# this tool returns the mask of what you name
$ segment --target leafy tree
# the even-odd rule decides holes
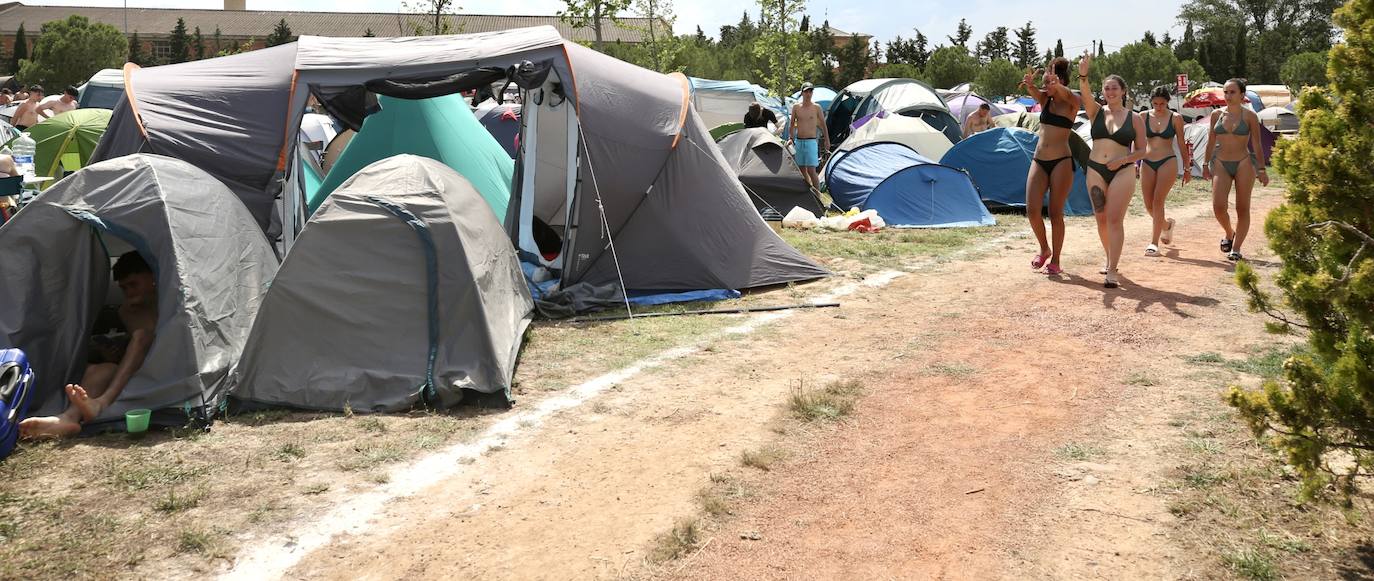
[[[190,39],[184,18],[179,17],[174,28],[170,33],[168,42],[170,50],[168,61],[170,63],[180,63],[187,62],[190,58]]]
[[[1012,47],[1009,38],[1009,31],[1007,27],[999,27],[987,34],[979,46],[978,56],[985,62],[997,60],[1011,60]]]
[[[21,22],[16,31],[11,57],[10,70],[17,75],[21,68],[22,61],[29,58],[29,45],[26,34],[24,23]]]
[[[1198,61],[1190,59],[1180,62],[1178,72],[1187,75],[1191,85],[1199,85],[1208,79],[1206,71]]]
[[[1020,28],[1015,31],[1016,40],[1014,46],[1015,64],[1019,67],[1024,69],[1035,64],[1035,61],[1038,57],[1038,49],[1035,37],[1036,33],[1036,29],[1032,26],[1032,22],[1028,21],[1024,27]]]
[[[1064,57],[1064,50],[1063,46],[1062,39],[1058,39],[1055,46],[1054,51],[1054,57]]]
[[[403,8],[409,12],[423,16],[422,22],[413,25],[415,36],[452,34],[461,31],[461,27],[455,28],[451,15],[458,8],[454,0],[408,0],[402,3]],[[624,9],[628,4],[628,0],[624,0],[626,5],[619,8]]]
[[[1285,203],[1269,214],[1265,228],[1272,249],[1283,263],[1276,281],[1283,297],[1276,300],[1261,290],[1257,273],[1247,264],[1237,264],[1236,279],[1249,296],[1251,308],[1279,319],[1269,330],[1301,326],[1307,330],[1307,350],[1286,360],[1281,379],[1269,381],[1258,392],[1233,387],[1227,396],[1256,434],[1276,446],[1302,478],[1304,497],[1318,497],[1333,485],[1350,501],[1359,478],[1368,476],[1374,463],[1374,235],[1374,173],[1369,172],[1369,160],[1374,158],[1374,80],[1367,73],[1374,58],[1374,0],[1352,0],[1335,13],[1335,22],[1344,28],[1344,43],[1330,50],[1328,68],[1330,85],[1304,90],[1298,107],[1304,117],[1298,139],[1279,143],[1274,164],[1289,187]],[[1282,312],[1284,308],[1296,310],[1298,322]]]
[[[294,37],[291,29],[283,17],[276,25],[271,33],[265,38],[265,45],[269,47],[282,45],[293,41]]]
[[[868,77],[868,72],[874,63],[871,54],[863,44],[857,35],[853,35],[836,53],[837,67],[835,82],[837,87],[843,87]]]
[[[951,88],[961,83],[973,81],[978,71],[978,61],[961,47],[957,46],[940,47],[933,52],[924,70],[926,78],[933,86],[943,88]]]
[[[1154,87],[1173,84],[1176,74],[1182,72],[1182,67],[1170,48],[1157,44],[1152,46],[1143,41],[1124,45],[1120,50],[1105,56],[1098,63],[1094,63],[1094,71],[1118,74],[1128,83],[1127,88],[1131,98],[1140,98],[1147,97]],[[1094,88],[1100,88],[1101,75],[1094,76]]]
[[[879,66],[873,70],[872,75],[875,78],[902,78],[924,80],[922,71],[914,65],[906,63],[890,63]]]
[[[1179,13],[1179,20],[1195,24],[1198,43],[1207,46],[1207,59],[1198,58],[1213,77],[1220,78],[1242,74],[1257,82],[1273,82],[1278,80],[1281,64],[1292,54],[1326,50],[1334,38],[1331,15],[1340,0],[1195,0],[1184,4]]]
[[[1148,46],[1153,48],[1159,45],[1159,43],[1152,31],[1146,30],[1143,37],[1142,42]]]
[[[254,50],[255,39],[250,37],[242,43],[238,45],[231,45],[224,48],[219,51],[215,56],[225,56],[247,52]]]
[[[590,26],[593,30],[595,50],[604,51],[603,28],[606,21],[619,24],[618,14],[629,7],[631,0],[563,0],[566,8],[558,12],[559,18],[573,28],[584,28]]]
[[[143,44],[136,30],[129,39],[127,53],[127,62],[133,63],[142,66],[148,64],[148,58],[143,51]]]
[[[961,19],[954,36],[947,37],[951,43],[965,49],[966,53],[968,48],[968,43],[972,36],[973,31],[971,26],[967,24],[966,19]]]
[[[1167,30],[1159,40],[1159,44],[1166,47],[1171,48],[1175,45],[1175,40],[1171,37],[1169,32]]]
[[[799,21],[806,8],[806,0],[757,0],[760,8],[759,26],[760,34],[753,48],[753,53],[760,67],[758,74],[759,83],[779,95],[789,95],[804,78],[812,74],[816,66],[816,60],[807,47],[807,36],[799,31]],[[868,48],[860,46],[862,51]]]
[[[1310,86],[1323,86],[1327,84],[1327,57],[1326,53],[1310,52],[1294,54],[1286,60],[1281,69],[1281,80],[1294,94],[1298,94],[1302,88]]]
[[[648,68],[665,73],[674,71],[673,64],[681,45],[671,31],[675,19],[672,0],[635,0],[635,9],[638,15],[645,19],[647,23],[640,31],[642,35],[640,47],[646,53]]]
[[[203,37],[199,26],[196,26],[192,38],[192,43],[194,47],[195,56],[196,60],[204,59],[206,50]]]
[[[106,24],[92,22],[84,16],[72,15],[64,20],[57,20],[44,23],[34,49],[34,60],[26,59],[21,63],[19,75],[26,83],[40,83],[55,87],[64,87],[79,84],[101,69],[119,67],[125,63],[128,52],[128,45],[124,36],[118,29]]]
[[[983,95],[989,97],[1003,97],[1017,93],[1017,89],[1022,79],[1023,70],[1009,60],[999,59],[990,62],[978,71],[974,83]]]

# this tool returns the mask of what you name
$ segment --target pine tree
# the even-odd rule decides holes
[[[1101,58],[1106,56],[1105,49],[1105,45],[1103,40],[1098,40],[1097,45],[1097,50],[1096,57]]]
[[[1180,61],[1197,59],[1198,48],[1194,29],[1192,21],[1188,21],[1185,28],[1184,34],[1182,39],[1175,48],[1175,55]]]
[[[127,61],[134,64],[142,66],[148,64],[148,60],[143,51],[143,45],[136,30],[129,40],[129,44]]]
[[[1283,296],[1278,301],[1265,293],[1253,268],[1245,262],[1237,263],[1236,280],[1249,296],[1250,308],[1278,319],[1268,327],[1272,331],[1287,331],[1292,325],[1306,328],[1306,348],[1283,363],[1281,378],[1265,382],[1260,391],[1233,387],[1227,397],[1258,437],[1274,446],[1302,479],[1304,497],[1318,497],[1333,488],[1343,495],[1348,508],[1360,482],[1374,467],[1374,251],[1374,173],[1369,172],[1369,160],[1374,158],[1374,81],[1367,72],[1374,59],[1374,0],[1351,0],[1335,12],[1334,20],[1344,31],[1344,41],[1329,52],[1329,85],[1304,91],[1298,100],[1302,121],[1298,140],[1280,140],[1274,161],[1288,188],[1284,203],[1269,214],[1264,229],[1282,267],[1275,281]],[[1281,311],[1286,308],[1297,312],[1297,321]]]
[[[1058,39],[1056,43],[1054,50],[1054,57],[1064,57],[1064,50],[1063,46],[1062,39]]]
[[[1238,32],[1235,48],[1236,54],[1232,76],[1235,78],[1245,78],[1247,67],[1247,52],[1248,38],[1244,27],[1241,27]]]
[[[29,58],[29,47],[23,22],[22,21],[16,31],[11,58],[11,65],[10,69],[14,74],[18,74],[21,66],[21,61],[25,60]]]
[[[176,24],[169,37],[168,41],[170,50],[169,63],[180,63],[187,62],[190,57],[190,39],[187,33],[187,29],[184,18],[179,17]]]
[[[204,59],[206,49],[201,31],[199,26],[196,26],[192,38],[192,42],[194,47],[195,57],[198,60]]]
[[[265,38],[265,43],[268,47],[286,44],[293,40],[292,30],[283,17],[275,27],[272,33]]]
[[[1153,32],[1148,30],[1147,29],[1144,33],[1142,40],[1143,43],[1152,48],[1158,46],[1158,42]]]
[[[223,48],[222,43],[222,36],[220,28],[217,26],[212,36],[214,44],[214,54],[218,55]]]
[[[979,45],[978,56],[985,62],[997,60],[1010,60],[1012,51],[1007,27],[998,27],[986,35],[984,40]]]
[[[968,43],[971,38],[973,33],[973,29],[966,21],[966,19],[961,19],[956,32],[955,36],[947,37],[952,44],[968,49]]]
[[[928,45],[928,39],[920,30],[915,30],[916,36],[911,42],[911,46],[913,50],[911,64],[923,70],[927,63],[932,52]]]
[[[1038,55],[1038,47],[1035,39],[1036,31],[1029,20],[1024,27],[1020,28],[1015,31],[1016,38],[1015,47],[1015,62],[1019,68],[1025,68],[1033,65]]]
[[[708,39],[704,33],[701,27],[698,25],[696,28],[696,33],[694,39],[697,46],[705,46]]]

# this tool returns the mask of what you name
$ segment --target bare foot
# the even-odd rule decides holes
[[[65,389],[67,394],[70,405],[78,410],[80,414],[81,423],[91,422],[100,414],[104,406],[97,400],[90,398],[84,388],[79,385],[73,384],[68,384]]]
[[[20,422],[20,437],[26,439],[38,439],[71,437],[81,432],[81,425],[74,421],[58,416],[28,418]]]

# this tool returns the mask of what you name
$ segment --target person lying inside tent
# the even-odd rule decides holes
[[[118,317],[128,332],[126,345],[123,341],[94,342],[90,350],[90,360],[80,384],[68,384],[65,389],[69,407],[58,416],[36,417],[23,420],[20,425],[20,435],[25,438],[68,437],[80,433],[83,424],[92,421],[117,398],[142,365],[153,342],[158,317],[156,279],[151,268],[137,250],[120,255],[113,268],[113,277],[124,295],[124,301],[118,311]]]

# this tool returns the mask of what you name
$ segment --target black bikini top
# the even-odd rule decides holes
[[[1109,109],[1102,107],[1092,125],[1090,134],[1094,140],[1109,139],[1127,147],[1131,146],[1135,140],[1135,132],[1131,115],[1127,115],[1126,122],[1115,133],[1109,133],[1105,122],[1105,117],[1111,114]]]
[[[1046,100],[1042,108],[1040,122],[1044,125],[1049,125],[1059,127],[1066,129],[1072,129],[1073,120],[1067,117],[1054,113],[1052,109],[1053,98],[1046,94]]]
[[[1152,113],[1146,111],[1145,116],[1146,132],[1147,138],[1154,138],[1158,137],[1168,139],[1173,139],[1176,135],[1175,124],[1173,123],[1174,115],[1171,111],[1166,124],[1166,128],[1162,131],[1157,133],[1152,130]]]

